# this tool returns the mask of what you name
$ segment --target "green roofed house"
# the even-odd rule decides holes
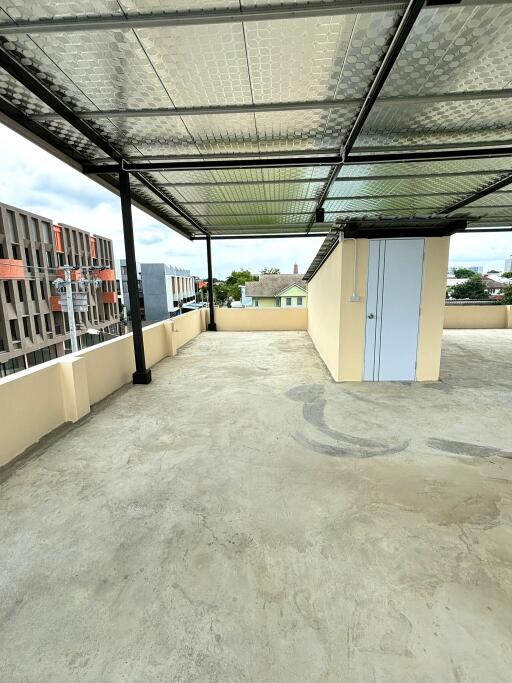
[[[303,275],[298,273],[298,268],[295,263],[293,274],[261,274],[258,281],[253,281],[245,283],[245,297],[248,305],[254,307],[307,307],[307,284],[303,279]]]

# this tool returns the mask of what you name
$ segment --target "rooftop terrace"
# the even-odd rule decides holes
[[[445,330],[440,383],[334,383],[305,332],[204,333],[154,367],[152,385],[128,385],[92,408],[91,415],[46,437],[27,457],[5,471],[0,491],[2,565],[0,587],[0,679],[8,681],[170,681],[204,681],[508,681],[512,664],[512,516],[510,410],[512,330]]]

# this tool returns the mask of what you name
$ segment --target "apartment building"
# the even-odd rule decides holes
[[[180,305],[189,303],[196,300],[196,290],[195,277],[191,275],[189,270],[166,265],[162,263],[137,263],[139,302],[142,320],[150,322],[162,320],[179,314]],[[121,303],[125,307],[126,313],[130,314],[130,304],[125,260],[118,260],[115,265],[118,283],[117,288]]]
[[[104,339],[107,334],[119,334],[119,316],[115,281],[113,249],[111,240],[65,224],[54,224],[51,219],[0,203],[0,377],[5,376],[62,355],[71,350],[67,313],[62,311],[60,294],[51,284],[58,277],[63,277],[62,265],[70,265],[78,268],[70,273],[73,281],[96,278],[102,280],[99,288],[86,284],[83,289],[87,294],[87,311],[74,312],[79,348],[84,348]],[[102,266],[103,270],[91,271]]]

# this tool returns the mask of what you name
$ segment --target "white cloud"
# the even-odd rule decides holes
[[[118,197],[38,147],[0,125],[0,148],[2,152],[0,167],[0,201],[46,216],[57,222],[66,223],[113,239],[116,258],[124,258],[124,249],[120,205]],[[310,238],[215,241],[212,249],[214,273],[216,277],[225,277],[231,270],[243,267],[258,272],[266,266],[276,266],[283,272],[290,272],[296,261],[301,272],[306,270],[321,244],[321,238]],[[134,207],[133,213],[137,259],[142,262],[162,262],[190,269],[195,275],[206,276],[206,247],[203,241],[190,242]],[[452,238],[450,262],[455,264],[482,265],[486,268],[503,269],[505,257],[512,253],[512,232],[474,235],[457,235]]]

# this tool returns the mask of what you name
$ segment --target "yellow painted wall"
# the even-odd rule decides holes
[[[341,303],[341,279],[342,247],[338,245],[321,268],[308,284],[308,332],[320,356],[336,381],[340,380],[340,325]]]
[[[307,330],[308,309],[300,307],[274,308],[249,308],[215,308],[215,319],[218,331],[270,331]]]
[[[471,305],[466,306],[446,306],[444,309],[444,329],[500,329],[512,327],[512,306],[500,305],[491,306]]]
[[[134,366],[132,334],[129,334],[36,366],[0,380],[0,417],[2,426],[0,444],[0,467],[5,465],[48,433],[66,422],[75,422],[89,412],[92,405],[131,381]],[[151,367],[165,357],[174,355],[179,348],[206,329],[206,309],[191,312],[172,320],[168,320],[151,325],[143,329],[147,367]]]
[[[253,297],[253,308],[272,308],[276,307],[275,298],[276,297]],[[258,306],[255,306],[254,301],[256,298],[258,301]]]
[[[425,239],[425,246],[423,266],[423,279],[418,341],[416,381],[436,381],[439,377],[444,316],[446,283],[446,275],[448,268],[450,237],[433,237]]]
[[[308,288],[308,331],[319,353],[336,381],[362,381],[364,376],[364,359],[366,312],[366,290],[369,240],[359,239],[357,243],[357,255],[354,240],[346,240],[340,244],[310,282]],[[422,381],[438,379],[442,337],[446,276],[448,260],[449,238],[425,238],[424,277],[420,317],[417,364],[417,379]],[[350,301],[353,290],[354,264],[356,259],[356,292],[360,301]]]

